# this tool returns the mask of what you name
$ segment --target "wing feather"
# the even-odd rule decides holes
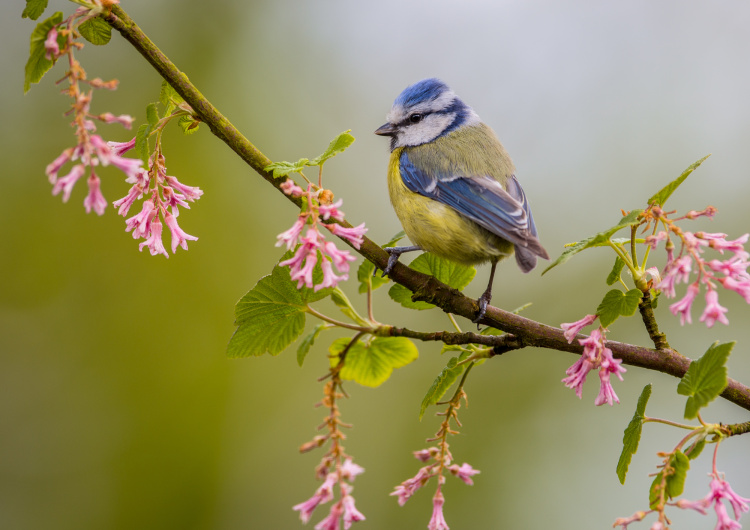
[[[400,158],[400,172],[404,183],[409,190],[447,205],[492,233],[513,243],[516,249],[519,266],[524,270],[530,270],[536,263],[536,256],[547,257],[546,253],[536,237],[537,233],[525,195],[518,181],[512,175],[508,180],[507,192],[498,181],[489,176],[466,176],[430,174],[416,167],[409,158],[408,152],[404,151]]]

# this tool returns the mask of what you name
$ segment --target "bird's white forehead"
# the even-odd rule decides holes
[[[404,107],[402,104],[395,104],[387,115],[386,118],[388,122],[393,124],[400,123],[411,114],[416,113],[424,113],[440,111],[450,106],[456,97],[455,93],[451,90],[447,90],[434,99],[418,103]]]

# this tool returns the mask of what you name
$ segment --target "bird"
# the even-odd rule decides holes
[[[447,84],[436,78],[427,78],[406,87],[395,100],[387,116],[387,121],[373,133],[390,138],[390,157],[387,176],[389,195],[393,208],[413,246],[388,247],[389,259],[383,275],[389,275],[401,255],[406,252],[422,250],[452,261],[467,265],[491,264],[489,284],[479,299],[478,315],[472,321],[477,324],[483,319],[492,296],[492,290],[497,262],[515,253],[516,263],[525,274],[537,265],[537,258],[550,259],[540,242],[528,200],[515,175],[516,170],[510,157],[492,129],[482,121],[474,110],[460,99]]]

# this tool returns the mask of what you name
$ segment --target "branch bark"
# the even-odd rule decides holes
[[[299,207],[300,200],[286,195],[279,189],[282,179],[274,179],[271,173],[263,169],[272,162],[233,126],[230,121],[213,106],[176,66],[172,63],[119,6],[115,5],[110,13],[101,16],[132,45],[193,109],[196,115],[210,128],[211,132],[226,144],[263,178],[279,190],[282,195]],[[562,330],[489,306],[482,323],[499,329],[513,336],[502,336],[497,353],[529,346],[541,347],[580,355],[583,349],[576,340],[570,345],[564,337]],[[415,299],[429,302],[450,313],[460,315],[471,320],[478,313],[478,303],[430,276],[417,272],[398,262],[390,275],[391,279],[413,292]],[[653,349],[607,340],[607,345],[625,364],[654,370],[681,378],[686,372],[691,360],[668,347]],[[729,385],[721,395],[726,399],[745,409],[750,411],[750,388],[730,378]],[[354,250],[382,270],[386,266],[389,255],[379,246],[366,238],[360,248]]]

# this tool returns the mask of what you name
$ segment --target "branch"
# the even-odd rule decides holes
[[[750,432],[750,421],[743,423],[723,426],[731,435],[747,434],[746,433]]]
[[[671,349],[664,333],[659,331],[657,323],[654,315],[650,292],[650,290],[644,290],[638,307],[647,331],[656,348],[660,350],[665,349]]]
[[[233,126],[200,92],[176,66],[158,48],[120,7],[115,5],[110,13],[101,16],[136,49],[193,109],[195,113],[210,129],[212,133],[225,143],[262,177],[277,189],[286,198],[300,207],[302,200],[285,195],[280,189],[281,179],[276,179],[263,169],[272,162]],[[570,345],[564,337],[562,330],[489,306],[482,323],[502,330],[511,335],[499,337],[502,341],[496,345],[496,354],[528,346],[533,346],[580,354],[583,349],[576,340]],[[479,310],[477,301],[427,275],[417,272],[398,262],[389,277],[414,293],[413,299],[432,303],[446,312],[456,314],[472,320]],[[669,348],[651,349],[608,340],[606,345],[626,364],[650,369],[682,378],[692,360]],[[729,384],[721,396],[745,409],[750,410],[750,388],[730,378]],[[360,248],[355,250],[382,270],[386,267],[389,255],[379,246],[366,237]],[[483,343],[480,335],[472,334],[475,343]],[[343,226],[352,226],[344,221]]]

